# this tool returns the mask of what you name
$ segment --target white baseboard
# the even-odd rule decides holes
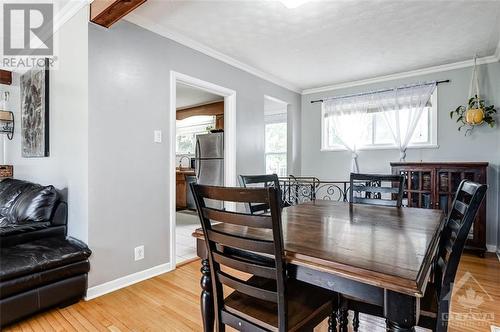
[[[151,268],[128,275],[90,288],[87,290],[87,294],[84,299],[87,301],[103,295],[139,282],[156,276],[170,271],[172,270],[170,262],[164,264],[158,265]]]
[[[486,248],[487,252],[493,252],[493,253],[497,252],[497,246],[493,245],[488,245],[487,243]]]

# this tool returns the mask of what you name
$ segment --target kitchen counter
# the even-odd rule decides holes
[[[187,195],[188,187],[186,181],[186,176],[195,176],[195,170],[191,168],[176,168],[176,210],[187,209]]]

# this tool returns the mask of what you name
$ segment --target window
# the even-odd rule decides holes
[[[182,120],[177,120],[176,125],[176,155],[194,155],[195,153],[196,135],[208,133],[208,131],[215,128],[215,116],[192,116]]]
[[[266,170],[266,174],[276,174],[279,176],[287,176],[287,124],[286,113],[282,113],[278,114],[269,115],[265,117],[265,150]]]
[[[391,131],[386,121],[385,116],[374,104],[369,111],[369,120],[366,129],[361,133],[363,136],[363,144],[359,149],[385,149],[398,148],[394,143]],[[436,146],[437,142],[437,88],[432,95],[428,104],[423,112],[410,142],[409,147],[429,147]],[[345,148],[340,142],[339,138],[335,135],[335,131],[331,123],[332,119],[322,114],[322,150],[345,150]],[[403,109],[398,111],[400,114],[401,123],[406,123],[408,115],[408,110]],[[396,110],[392,110],[391,112],[396,112]]]

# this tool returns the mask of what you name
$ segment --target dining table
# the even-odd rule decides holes
[[[419,305],[429,281],[433,262],[437,252],[440,233],[444,224],[445,216],[441,210],[404,207],[389,207],[324,200],[316,200],[284,208],[281,215],[284,246],[288,277],[292,278],[330,290],[382,308],[386,321],[388,331],[411,331],[417,325],[419,318]],[[201,260],[201,307],[204,331],[213,331],[215,315],[214,310],[211,278],[206,245],[201,227],[192,234],[197,240],[197,253]],[[232,233],[252,234],[255,238],[266,238],[270,234],[257,230],[222,223],[213,226],[213,230],[231,228]],[[341,330],[347,328],[347,319],[339,321]]]

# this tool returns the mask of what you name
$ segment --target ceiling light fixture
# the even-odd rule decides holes
[[[290,9],[296,8],[310,1],[311,0],[279,0],[283,5]]]

